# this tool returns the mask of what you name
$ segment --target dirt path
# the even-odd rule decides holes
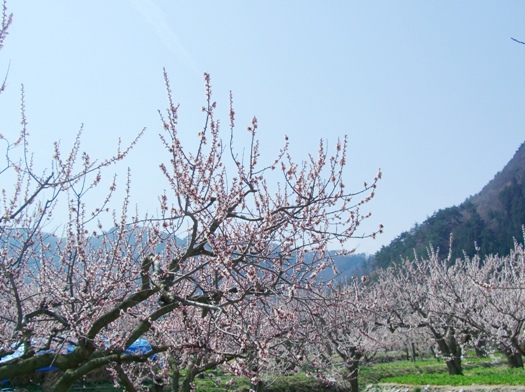
[[[482,385],[460,386],[420,386],[396,384],[383,383],[381,384],[377,384],[369,385],[365,388],[365,392],[413,392],[417,391],[426,392],[525,392],[525,386],[494,385]]]

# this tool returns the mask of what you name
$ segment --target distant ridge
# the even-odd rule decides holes
[[[498,196],[507,187],[512,186],[513,182],[522,183],[525,177],[525,141],[516,152],[514,156],[501,171],[497,173],[493,179],[477,194],[471,198],[472,203],[476,206],[478,212],[484,221],[491,224],[491,213],[501,210],[504,206]]]
[[[447,256],[449,249],[450,237],[452,233],[452,257],[462,257],[465,253],[471,257],[474,253],[507,255],[513,244],[514,238],[521,242],[523,241],[522,227],[525,223],[525,141],[518,149],[513,157],[501,171],[475,195],[468,198],[461,205],[439,210],[421,224],[417,224],[407,232],[402,233],[387,246],[383,246],[375,255],[372,264],[374,268],[385,267],[406,258],[426,257],[428,248],[431,244],[434,249],[439,248],[440,256]]]

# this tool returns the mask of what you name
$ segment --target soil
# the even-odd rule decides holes
[[[482,385],[460,386],[420,386],[396,384],[383,383],[381,384],[376,384],[368,385],[363,392],[413,392],[417,391],[426,392],[525,392],[525,386],[495,385]]]

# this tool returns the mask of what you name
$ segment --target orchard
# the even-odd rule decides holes
[[[190,390],[195,375],[224,364],[236,375],[250,376],[255,389],[260,383],[260,371],[274,365],[275,342],[286,338],[291,341],[299,325],[286,315],[286,305],[303,292],[323,292],[315,278],[322,269],[329,267],[328,246],[334,242],[342,246],[352,237],[363,218],[359,208],[373,197],[380,173],[367,186],[351,194],[344,185],[347,145],[346,139],[337,142],[331,155],[322,141],[317,152],[301,162],[290,157],[287,137],[273,158],[260,157],[256,117],[248,127],[251,138],[248,148],[235,146],[235,112],[230,98],[229,130],[224,133],[216,116],[210,77],[206,74],[202,129],[197,135],[196,150],[188,151],[179,138],[178,111],[165,73],[168,107],[160,119],[159,167],[167,182],[158,191],[158,216],[137,216],[129,202],[129,180],[119,209],[111,210],[117,184],[102,190],[105,175],[124,160],[131,149],[139,148],[142,132],[124,148],[120,146],[114,156],[99,161],[81,150],[81,131],[67,152],[57,141],[50,149],[50,166],[40,169],[33,164],[26,114],[22,96],[22,127],[18,135],[3,134],[2,197],[0,215],[0,302],[0,358],[0,380],[31,374],[42,368],[55,368],[58,375],[54,391],[65,391],[92,371],[103,370],[127,390],[138,390],[147,382],[155,388],[171,382],[173,389]],[[4,5],[1,38],[2,46],[12,20]],[[126,350],[139,339],[147,339],[150,345],[144,353]],[[53,220],[58,206],[67,205],[68,217],[63,223]],[[97,207],[85,202],[87,196],[97,192]],[[103,214],[111,216],[111,227],[103,227]],[[61,227],[51,233],[46,227]],[[278,186],[267,184],[272,177]]]
[[[449,374],[463,375],[462,359],[470,347],[481,355],[501,352],[510,367],[523,367],[525,310],[525,251],[517,241],[509,257],[440,258],[430,247],[426,257],[400,261],[388,268],[344,282],[320,279],[324,269],[336,269],[331,248],[350,249],[352,238],[373,238],[384,229],[362,233],[360,224],[370,216],[361,210],[374,197],[381,172],[358,189],[350,190],[346,187],[348,142],[345,136],[332,145],[321,140],[317,151],[298,160],[291,155],[294,141],[285,136],[271,157],[261,153],[258,122],[255,116],[239,138],[232,93],[229,98],[226,130],[218,115],[218,104],[214,101],[210,75],[204,73],[204,104],[202,108],[202,125],[191,148],[183,142],[178,106],[167,74],[164,70],[167,108],[159,113],[157,166],[165,181],[156,189],[148,189],[157,202],[155,214],[140,214],[132,203],[131,170],[122,168],[132,151],[140,148],[145,130],[138,132],[125,144],[115,146],[115,154],[102,158],[82,149],[82,128],[68,149],[57,140],[49,145],[47,166],[38,165],[31,140],[23,87],[20,131],[2,130],[0,172],[0,381],[32,376],[45,370],[55,378],[49,390],[66,391],[96,372],[126,391],[153,390],[192,391],[197,377],[218,369],[232,379],[246,376],[252,390],[262,391],[274,375],[303,373],[324,385],[357,392],[359,369],[381,351],[417,344],[432,348],[435,356],[444,359]],[[4,0],[0,34],[1,50],[13,20]],[[114,177],[115,173],[128,173],[123,183]],[[248,143],[240,143],[248,131]],[[7,76],[0,89],[5,91]]]

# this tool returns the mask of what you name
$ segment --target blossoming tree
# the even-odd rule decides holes
[[[522,244],[516,243],[508,256],[491,255],[483,258],[477,256],[460,261],[465,265],[464,283],[471,287],[471,300],[462,312],[458,312],[458,316],[467,322],[477,332],[476,337],[506,356],[509,367],[523,367],[523,361],[522,357],[525,353],[524,327],[525,321],[525,312],[522,305],[525,287],[525,253]]]
[[[361,214],[360,208],[373,197],[380,174],[357,192],[349,192],[344,185],[347,143],[345,139],[336,143],[332,154],[322,141],[316,154],[297,162],[290,155],[287,137],[273,159],[261,156],[256,135],[258,126],[255,117],[248,129],[251,138],[245,154],[235,143],[235,114],[230,98],[229,131],[225,134],[215,116],[216,104],[213,100],[209,76],[205,75],[206,104],[203,108],[203,127],[197,135],[197,146],[192,152],[183,145],[178,130],[178,105],[174,104],[168,78],[165,74],[169,109],[161,116],[162,130],[160,141],[166,155],[158,162],[166,181],[158,195],[160,213],[156,216],[138,216],[129,205],[129,180],[121,210],[107,211],[116,186],[104,194],[102,176],[112,165],[121,161],[137,142],[137,138],[110,158],[99,162],[80,150],[80,133],[68,154],[55,142],[49,167],[40,171],[32,161],[24,109],[21,134],[12,141],[6,134],[1,137],[6,143],[5,161],[1,171],[2,200],[0,206],[0,341],[0,379],[33,373],[39,369],[52,367],[58,369],[55,391],[66,391],[76,381],[95,370],[106,369],[129,391],[141,388],[141,379],[134,378],[134,374],[153,374],[156,382],[182,365],[197,371],[237,358],[241,373],[251,366],[248,343],[251,338],[260,361],[270,352],[245,325],[276,298],[293,296],[295,292],[312,284],[316,274],[331,263],[327,248],[332,243],[344,246],[368,214]],[[151,344],[146,351],[136,352],[128,349],[140,338],[147,338]],[[55,211],[66,204],[69,215],[65,222],[56,222]],[[86,195],[101,191],[98,205],[88,204]],[[101,223],[105,213],[114,219],[110,228]],[[4,11],[3,38],[11,19]],[[260,317],[261,323],[271,319]]]
[[[465,275],[459,262],[454,263],[449,259],[440,259],[437,252],[431,250],[427,259],[406,260],[399,264],[379,272],[377,286],[381,296],[384,300],[384,312],[380,323],[394,332],[400,329],[408,329],[423,328],[428,334],[430,339],[434,340],[440,354],[446,363],[449,374],[462,374],[462,367],[461,363],[463,338],[470,330],[469,326],[458,316],[460,311],[471,297],[467,287],[463,284],[462,279]]]

